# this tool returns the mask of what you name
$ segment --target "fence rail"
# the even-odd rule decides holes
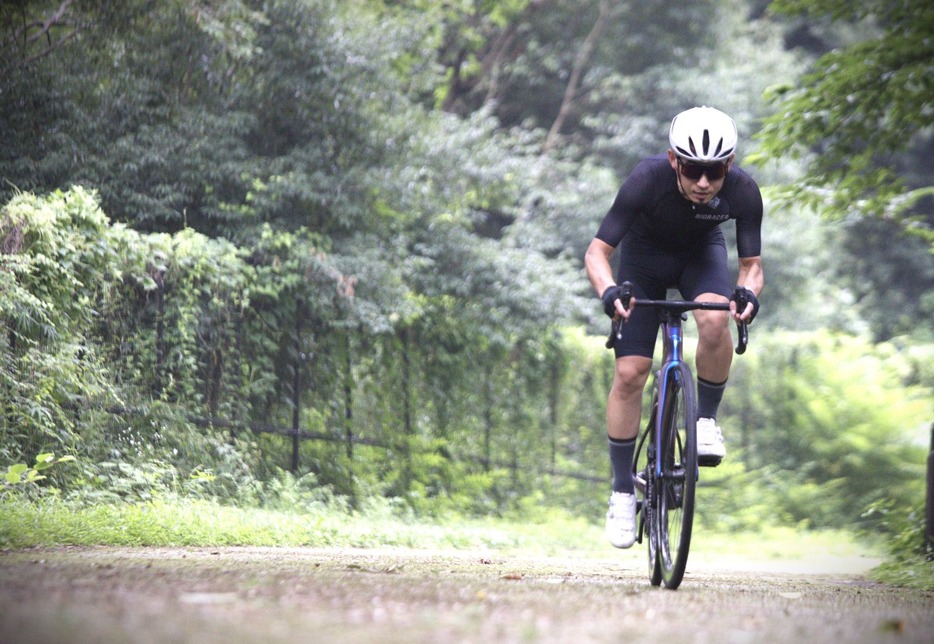
[[[199,417],[191,420],[198,426],[219,428],[231,430],[248,430],[256,434],[273,434],[292,438],[292,472],[297,471],[299,442],[304,440],[328,442],[355,445],[361,445],[390,450],[403,451],[407,450],[412,451],[410,447],[390,443],[376,439],[349,434],[341,435],[273,425],[256,425],[233,422],[225,419]],[[475,455],[465,454],[451,455],[451,460],[475,463],[490,468],[516,470],[519,465]],[[551,476],[596,483],[605,483],[607,478],[553,468],[538,468],[538,471]]]

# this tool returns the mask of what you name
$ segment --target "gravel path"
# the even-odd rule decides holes
[[[862,574],[875,562],[826,556],[808,561],[750,562],[727,557],[711,559],[693,555],[683,586],[675,592],[652,588],[647,582],[644,551],[608,552],[606,559],[520,556],[474,551],[371,550],[282,548],[61,548],[4,552],[0,559],[0,641],[12,644],[96,643],[383,642],[632,642],[661,636],[675,642],[900,642],[934,643],[934,594],[873,584]]]

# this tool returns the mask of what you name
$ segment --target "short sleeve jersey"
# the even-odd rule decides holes
[[[723,222],[734,219],[736,223],[737,252],[740,258],[760,256],[761,250],[761,223],[763,215],[763,204],[759,187],[750,175],[734,164],[730,169],[718,194],[708,204],[695,204],[684,198],[679,192],[676,172],[672,168],[665,154],[645,159],[639,163],[621,187],[611,207],[604,218],[596,234],[597,238],[615,248],[624,238],[639,243],[646,243],[673,250],[685,249],[702,242]]]

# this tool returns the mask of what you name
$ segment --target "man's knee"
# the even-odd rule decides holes
[[[651,369],[651,359],[634,356],[617,359],[613,387],[616,395],[631,395],[637,392],[641,393],[644,387]]]
[[[701,344],[720,344],[725,338],[729,339],[730,334],[729,327],[730,314],[726,311],[704,311],[700,314],[695,316],[697,326],[698,340]]]

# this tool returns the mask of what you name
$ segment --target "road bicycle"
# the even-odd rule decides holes
[[[663,339],[663,350],[661,365],[654,378],[650,418],[638,436],[633,464],[633,474],[637,495],[637,511],[639,515],[637,542],[642,543],[644,534],[647,538],[650,584],[674,590],[681,584],[686,567],[692,531],[696,483],[699,477],[699,465],[719,465],[718,458],[699,463],[696,438],[696,398],[693,374],[683,359],[683,322],[691,310],[729,310],[729,303],[670,300],[652,300],[635,298],[634,306],[658,308]],[[748,326],[741,322],[737,324],[738,332],[736,354],[744,354],[748,341]],[[627,309],[633,297],[632,283],[624,282],[620,299]],[[738,310],[744,310],[747,302],[745,289],[739,287],[734,296]],[[611,349],[619,335],[623,322],[616,321],[606,344]]]

